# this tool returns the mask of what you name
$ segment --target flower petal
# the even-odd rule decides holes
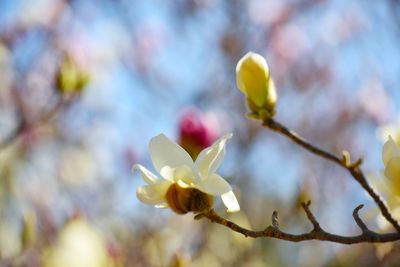
[[[135,170],[140,171],[141,175],[143,179],[143,180],[149,184],[153,184],[159,181],[160,179],[155,175],[147,169],[141,165],[139,164],[135,164],[132,168],[133,173]]]
[[[391,158],[400,156],[400,149],[394,141],[390,135],[389,138],[385,143],[383,147],[382,154],[382,158],[385,166],[386,166]]]
[[[236,198],[233,192],[231,191],[228,192],[223,194],[222,193],[221,197],[224,204],[228,209],[227,211],[230,212],[236,212],[240,210],[240,207]]]
[[[173,168],[183,165],[186,165],[192,168],[193,166],[193,161],[188,153],[180,146],[169,139],[163,134],[161,134],[152,138],[149,145],[150,155],[154,166],[157,171],[161,174],[161,169],[166,166]]]
[[[216,141],[212,146],[203,150],[198,156],[195,163],[196,166],[203,179],[207,178],[210,174],[214,173],[221,163],[225,155],[225,145],[227,140],[232,137],[232,133],[228,133],[223,136]]]
[[[163,178],[172,182],[174,181],[174,168],[172,168],[169,166],[164,166],[164,168],[163,166],[159,172],[160,174]]]
[[[225,179],[218,175],[214,173],[215,174],[212,174],[206,179],[202,181],[198,184],[196,186],[197,189],[211,195],[221,195],[228,192],[232,190],[231,186],[229,184]]]
[[[185,183],[189,185],[194,183],[198,180],[195,176],[192,169],[186,165],[182,165],[175,168],[172,168],[168,166],[163,167],[160,172],[160,175],[164,178],[172,182],[184,181]]]
[[[180,166],[174,169],[174,175],[173,177],[175,182],[181,181],[185,182],[187,184],[191,184],[195,183],[197,179],[196,178],[194,174],[192,169],[190,167],[183,165],[184,166]]]
[[[155,183],[150,185],[139,187],[136,192],[137,198],[142,202],[146,204],[154,205],[159,206],[164,206],[166,203],[165,196],[167,191],[171,184],[171,182],[167,181],[160,181],[162,182]]]
[[[161,204],[157,204],[156,203],[155,208],[168,208],[168,204],[165,202]]]
[[[400,157],[394,157],[389,160],[386,166],[385,171],[385,175],[388,179],[389,184],[388,185],[392,191],[393,191],[398,195],[400,195]]]

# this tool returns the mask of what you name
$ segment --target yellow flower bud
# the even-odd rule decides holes
[[[74,62],[73,62],[71,58],[67,56],[61,64],[56,77],[58,90],[62,93],[68,93],[81,92],[85,88],[89,81],[89,75],[81,70],[80,71]]]
[[[261,55],[251,52],[242,57],[239,61],[236,68],[236,80],[238,89],[246,95],[249,108],[257,115],[261,115],[265,114],[270,116],[274,116],[277,97],[275,87],[272,79],[270,76],[269,69],[266,60]]]

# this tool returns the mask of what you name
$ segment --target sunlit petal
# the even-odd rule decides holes
[[[212,174],[206,179],[200,182],[196,187],[200,190],[208,194],[218,196],[216,195],[221,195],[228,192],[232,190],[231,186],[229,184],[225,179],[218,175],[214,173],[215,174]]]
[[[211,174],[214,173],[221,163],[225,155],[225,145],[227,140],[232,137],[231,133],[225,135],[220,138],[210,147],[203,150],[198,156],[196,160],[195,164],[201,175],[203,179],[207,177]]]
[[[174,168],[172,168],[168,166],[161,168],[160,174],[163,178],[172,182],[177,182],[180,180],[184,181],[185,183],[189,185],[194,183],[198,180],[190,167],[184,165]]]
[[[165,202],[162,204],[157,204],[156,203],[155,208],[168,208],[168,204]]]
[[[172,168],[169,166],[164,166],[164,168],[163,166],[159,172],[160,174],[163,178],[172,182],[174,181],[174,168]]]
[[[175,167],[173,177],[175,182],[179,181],[183,181],[187,184],[192,184],[196,182],[197,180],[194,174],[192,169],[187,166],[180,166],[176,168]]]
[[[228,192],[223,194],[222,193],[221,197],[224,204],[226,206],[228,210],[226,211],[231,212],[236,212],[240,210],[240,207],[236,198],[233,192],[231,191]]]
[[[192,168],[193,166],[193,161],[188,153],[180,146],[169,139],[163,134],[161,134],[151,139],[149,146],[150,154],[153,164],[156,170],[161,174],[161,169],[166,166],[173,168],[175,168],[179,166],[184,165],[188,166]]]
[[[165,196],[168,189],[171,184],[171,182],[165,180],[160,182],[145,186],[139,187],[136,192],[137,198],[142,202],[146,204],[157,205],[164,205],[165,203]]]
[[[136,164],[132,167],[132,171],[134,171],[136,170],[140,172],[143,179],[143,180],[149,184],[151,184],[155,183],[160,180],[158,177],[141,165],[140,164]]]

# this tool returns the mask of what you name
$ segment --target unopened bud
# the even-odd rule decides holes
[[[77,65],[73,62],[71,58],[67,56],[61,63],[58,71],[56,79],[57,85],[58,90],[62,93],[68,93],[81,92],[85,88],[89,81],[89,74],[79,69]]]
[[[241,92],[245,94],[247,98],[247,102],[250,109],[257,118],[268,116],[274,116],[275,111],[277,96],[273,80],[270,76],[269,69],[266,60],[261,55],[251,52],[242,57],[239,61],[236,68],[236,78],[237,86]]]

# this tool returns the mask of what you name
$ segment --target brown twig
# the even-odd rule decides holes
[[[366,225],[359,216],[358,211],[365,205],[361,204],[355,208],[353,212],[353,217],[355,221],[359,227],[362,231],[362,232],[366,232],[370,231]]]
[[[327,241],[344,244],[352,244],[368,242],[373,243],[379,243],[390,242],[400,240],[400,233],[396,232],[392,233],[379,234],[368,230],[362,231],[361,235],[349,236],[342,236],[329,233],[323,230],[309,208],[310,202],[301,204],[308,218],[313,225],[313,229],[309,232],[301,234],[292,234],[281,231],[277,226],[269,226],[263,230],[259,231],[255,231],[244,228],[230,221],[225,219],[212,210],[202,213],[201,218],[206,218],[211,221],[229,228],[234,231],[242,234],[247,237],[259,238],[260,237],[269,237],[294,242],[298,242],[312,240],[316,240]],[[357,213],[361,206],[358,206],[352,214],[356,214],[359,221],[356,223],[362,222]]]
[[[340,166],[349,171],[352,176],[372,198],[378,206],[382,214],[386,219],[387,221],[391,223],[394,228],[400,233],[400,226],[398,222],[393,217],[381,196],[370,186],[365,177],[365,176],[360,167],[362,160],[360,159],[351,164],[349,153],[348,155],[348,151],[343,153],[343,157],[341,158],[331,153],[325,151],[311,144],[304,139],[295,132],[287,128],[272,118],[269,117],[263,120],[263,125],[272,130],[285,136],[300,146],[312,153],[321,157],[325,159],[333,162]]]
[[[322,231],[322,229],[319,223],[316,219],[315,217],[309,208],[310,204],[311,206],[311,201],[306,202],[308,203],[301,203],[301,205],[307,216],[307,217],[312,224],[314,228],[313,230],[316,231]]]
[[[371,231],[359,216],[359,212],[363,205],[358,205],[353,211],[353,217],[356,223],[361,230],[361,234],[353,236],[343,236],[330,233],[323,230],[318,221],[310,209],[311,202],[302,203],[302,207],[308,219],[314,227],[310,232],[299,234],[292,234],[284,232],[279,229],[278,214],[275,210],[272,215],[271,225],[261,231],[255,231],[244,228],[230,221],[225,219],[212,210],[196,215],[196,219],[206,218],[215,223],[217,223],[229,228],[234,231],[242,234],[247,237],[269,237],[294,242],[298,242],[310,240],[316,240],[327,241],[344,244],[352,244],[368,242],[373,243],[379,243],[390,242],[400,240],[400,225],[392,216],[385,203],[378,193],[369,185],[360,167],[362,160],[360,159],[352,163],[348,151],[343,151],[342,159],[331,153],[325,151],[309,143],[303,138],[296,133],[270,118],[263,119],[263,125],[287,137],[297,144],[314,154],[339,165],[349,171],[352,176],[375,201],[384,216],[393,226],[398,231],[393,233],[378,233]]]

